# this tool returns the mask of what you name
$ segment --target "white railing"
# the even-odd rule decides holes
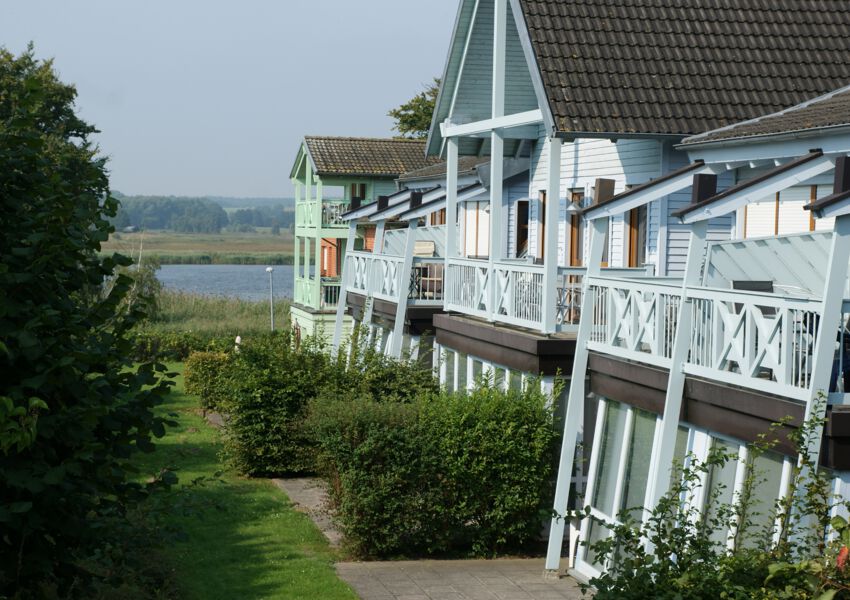
[[[443,259],[433,258],[415,257],[413,260],[408,301],[414,304],[432,304],[443,305],[444,270],[445,264]]]
[[[484,260],[466,259],[457,258],[447,260],[445,276],[445,285],[444,304],[447,311],[457,311],[486,318],[489,314],[490,291],[489,287],[490,275],[488,262]]]
[[[321,202],[320,216],[322,228],[342,228],[347,227],[347,223],[341,220],[341,215],[348,211],[349,204],[340,200],[328,200]],[[297,202],[295,208],[295,222],[297,227],[317,227],[318,224],[316,212],[319,208],[318,201],[312,200],[308,202]]]
[[[588,348],[594,350],[669,368],[681,302],[681,287],[660,283],[655,283],[650,279],[620,279],[604,277],[593,277],[588,282],[588,292],[591,296],[592,322]]]
[[[321,282],[320,299],[321,308],[329,308],[336,307],[338,303],[340,295],[341,281],[339,277],[323,277]]]
[[[543,265],[531,265],[527,263],[495,263],[494,268],[495,277],[491,277],[492,284],[496,286],[495,290],[493,312],[496,319],[502,322],[525,327],[540,328],[543,322],[544,272]]]
[[[538,329],[542,328],[544,283],[543,266],[522,262],[496,262],[491,273],[488,261],[471,259],[452,259],[447,262],[445,303],[446,309],[520,326]]]
[[[346,258],[346,268],[350,274],[347,290],[357,293],[371,296],[393,302],[397,302],[402,283],[402,270],[404,262],[403,257],[357,251],[349,254]]]
[[[820,328],[819,302],[811,299],[796,299],[770,294],[702,288],[689,288],[687,292],[693,317],[688,358],[684,368],[687,373],[763,391],[801,399],[806,399],[811,383],[813,354]]]

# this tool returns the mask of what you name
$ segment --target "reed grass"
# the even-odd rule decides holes
[[[155,331],[172,332],[181,332],[188,331],[215,336],[233,336],[264,332],[270,330],[270,309],[268,301],[251,301],[230,297],[211,296],[167,290],[163,290],[158,297],[159,310],[156,316],[145,324],[144,329]],[[275,300],[275,325],[278,330],[289,326],[289,303],[284,300]]]

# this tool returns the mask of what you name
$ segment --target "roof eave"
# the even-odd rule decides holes
[[[825,134],[831,135],[835,134],[850,133],[850,123],[823,127],[803,129],[766,134],[733,137],[718,139],[677,144],[674,148],[684,151],[730,146],[735,146],[768,142],[777,142],[814,137]]]
[[[651,132],[644,133],[632,132],[599,132],[577,131],[565,131],[559,130],[555,132],[555,137],[567,141],[573,141],[576,139],[608,139],[612,140],[625,139],[655,139],[667,141],[680,140],[688,136],[685,134],[678,134]]]

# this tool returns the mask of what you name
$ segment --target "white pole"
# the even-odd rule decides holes
[[[271,327],[271,331],[275,331],[274,316],[274,306],[273,283],[273,272],[274,270],[272,266],[266,268],[266,272],[269,274],[270,288],[270,307]]]

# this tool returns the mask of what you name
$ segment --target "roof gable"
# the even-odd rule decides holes
[[[440,134],[439,124],[448,118],[457,123],[473,122],[490,118],[492,113],[492,77],[494,4],[492,0],[461,0],[457,19],[429,134],[427,150],[430,155],[441,154],[443,140]],[[509,2],[506,35],[505,114],[513,114],[546,107],[545,100],[542,107],[536,91],[540,86],[535,86],[521,39],[520,28],[524,31],[521,15],[517,20],[513,13],[512,3]],[[471,155],[488,153],[488,148],[480,140],[466,139],[461,141],[460,155]]]

